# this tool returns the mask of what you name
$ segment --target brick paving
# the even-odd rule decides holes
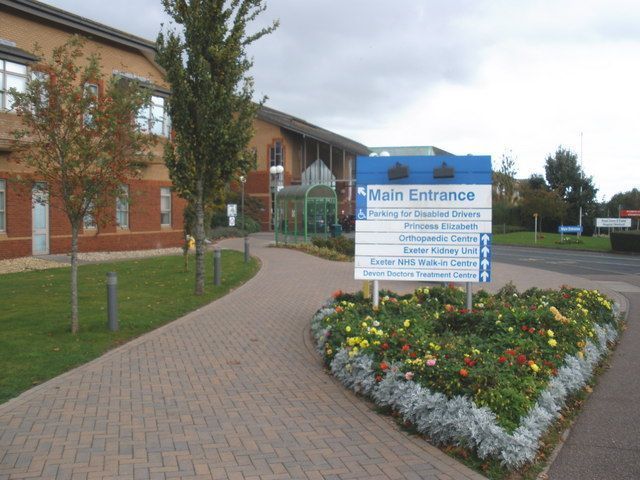
[[[67,479],[162,479],[181,478],[226,479],[478,479],[483,478],[427,443],[400,430],[390,418],[377,414],[371,404],[353,395],[323,371],[319,356],[314,352],[309,335],[309,321],[316,308],[337,288],[352,290],[359,286],[352,278],[352,264],[325,261],[295,251],[266,248],[266,236],[252,237],[252,253],[262,260],[262,269],[254,279],[221,299],[178,320],[110,352],[100,358],[37,387],[0,406],[0,479],[44,478]],[[241,248],[240,240],[222,242],[226,247]]]
[[[361,283],[353,280],[353,264],[326,261],[291,250],[266,248],[271,237],[259,234],[251,239],[252,253],[262,260],[262,270],[248,283],[215,302],[112,351],[90,363],[36,387],[0,407],[0,480],[29,478],[74,479],[162,479],[181,478],[224,479],[484,479],[432,446],[400,430],[391,418],[377,414],[370,403],[352,394],[324,372],[310,340],[309,325],[312,314],[334,289],[357,290]],[[493,264],[492,291],[513,280],[520,290],[533,286],[556,287],[566,283],[578,287],[594,287],[593,281],[529,268]],[[380,287],[409,290],[417,286],[410,282],[398,282]],[[241,249],[242,240],[227,240],[222,246]],[[607,292],[625,307],[625,298],[613,292]]]

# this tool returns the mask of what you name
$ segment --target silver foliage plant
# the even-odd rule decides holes
[[[535,458],[541,437],[559,415],[568,397],[585,386],[599,361],[608,352],[608,343],[617,340],[617,329],[610,325],[595,325],[595,341],[588,340],[583,358],[567,355],[557,375],[549,381],[547,388],[540,394],[536,403],[526,416],[522,417],[519,426],[513,433],[509,433],[497,423],[495,414],[486,407],[478,407],[469,397],[457,396],[449,399],[442,393],[434,392],[412,381],[406,381],[398,364],[392,364],[380,382],[376,382],[372,357],[361,353],[350,358],[348,349],[341,349],[334,357],[330,365],[331,371],[345,386],[360,394],[372,398],[377,405],[391,408],[399,413],[405,421],[409,421],[419,432],[426,435],[436,444],[453,444],[474,449],[480,458],[494,457],[507,467],[515,470]],[[312,331],[319,352],[323,353],[326,342],[332,331],[323,325],[323,319],[334,312],[331,300],[313,316]],[[619,311],[616,304],[615,314],[617,319]]]

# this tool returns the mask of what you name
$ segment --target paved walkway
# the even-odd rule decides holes
[[[259,256],[264,266],[255,278],[225,297],[166,326],[129,343],[88,364],[41,385],[0,406],[0,479],[26,478],[91,479],[106,478],[139,479],[191,478],[236,479],[401,479],[478,479],[483,478],[418,438],[403,433],[390,418],[377,414],[370,404],[350,393],[324,372],[310,342],[309,321],[316,308],[336,289],[354,290],[359,286],[352,278],[352,264],[325,261],[295,251],[265,248],[269,238],[261,234],[252,239],[252,254]],[[498,287],[512,279],[521,289],[533,285],[555,286],[565,283],[586,287],[586,282],[525,268],[494,265],[494,285]],[[240,249],[242,241],[230,240],[222,245]]]

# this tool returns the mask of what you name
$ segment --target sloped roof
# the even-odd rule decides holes
[[[358,155],[368,155],[371,151],[364,145],[335,133],[312,124],[304,120],[276,110],[268,107],[262,106],[257,115],[259,119],[279,126],[285,129],[332,145]]]
[[[105,25],[46,4],[33,0],[0,0],[0,6],[57,24],[58,25],[65,26],[76,31],[136,49],[152,60],[155,55],[155,42],[141,38]],[[109,8],[106,4],[104,8]]]
[[[450,155],[454,155],[435,146],[398,146],[394,147],[370,147],[370,150],[374,153],[379,154],[384,151],[388,152],[392,156],[429,156]]]

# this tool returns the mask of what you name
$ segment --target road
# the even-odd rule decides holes
[[[628,301],[628,311],[625,329],[611,358],[609,368],[599,377],[593,392],[586,401],[580,414],[570,429],[567,437],[548,471],[548,479],[553,480],[637,480],[640,476],[640,409],[637,402],[640,397],[640,376],[636,373],[640,360],[640,352],[637,346],[640,342],[640,256],[623,255],[503,246],[493,246],[493,261],[531,267],[583,277],[595,281],[598,285],[621,293]]]
[[[519,265],[570,274],[589,277],[596,275],[627,275],[640,276],[640,256],[578,251],[520,247],[499,245],[492,245],[492,259],[497,262]]]

